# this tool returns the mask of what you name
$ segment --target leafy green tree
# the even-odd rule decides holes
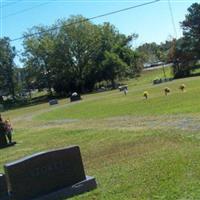
[[[49,31],[45,31],[50,27],[45,27],[42,26],[38,27],[34,27],[28,32],[24,35],[25,37],[23,44],[25,50],[23,54],[24,58],[23,60],[25,67],[28,67],[29,71],[35,78],[35,82],[36,82],[39,89],[42,88],[48,88],[49,93],[52,95],[52,78],[51,65],[53,57],[54,49],[54,32]],[[36,32],[41,32],[41,34],[32,34]],[[31,75],[27,75],[28,77]]]
[[[115,85],[115,80],[118,79],[128,76],[134,77],[139,74],[141,70],[141,66],[137,60],[135,55],[137,54],[131,49],[131,42],[138,37],[136,34],[128,35],[130,36],[125,36],[124,34],[120,34],[118,30],[112,25],[109,23],[104,23],[104,24],[100,26],[101,34],[101,47],[102,51],[100,51],[99,56],[98,64],[100,65],[102,70],[101,73],[102,80],[107,80],[111,81],[113,88]]]
[[[125,76],[124,72],[125,72],[127,67],[128,67],[126,63],[121,60],[117,54],[110,52],[106,51],[105,54],[105,58],[102,64],[104,68],[104,76],[105,80],[110,80],[112,84],[112,87],[115,88],[115,79],[118,78],[118,79]]]
[[[136,49],[137,51],[143,59],[144,62],[148,63],[152,63],[160,61],[163,62],[167,63],[173,61],[169,59],[169,54],[171,54],[171,49],[173,45],[173,40],[168,40],[164,42],[159,43],[161,44],[151,43],[146,43],[140,46]]]
[[[99,31],[98,27],[90,22],[85,20],[82,16],[74,16],[66,21],[60,21],[61,26],[60,30],[56,39],[56,43],[55,56],[53,68],[54,74],[56,75],[55,88],[57,90],[62,87],[61,85],[65,86],[65,90],[71,91],[76,90],[76,91],[85,92],[85,90],[91,90],[96,80],[94,79],[96,74],[98,70],[98,66],[95,66],[98,54],[100,50],[100,38]],[[65,84],[64,84],[59,80],[64,80]],[[61,75],[60,71],[64,72]],[[77,22],[82,21],[81,24]]]
[[[188,9],[188,13],[185,17],[185,19],[181,24],[183,29],[183,33],[185,40],[186,41],[190,41],[187,43],[187,47],[188,45],[190,51],[193,52],[194,56],[198,59],[200,59],[200,50],[199,52],[200,46],[200,3],[193,3]]]
[[[12,95],[13,99],[15,99],[15,91],[14,74],[14,70],[15,66],[14,62],[14,58],[16,54],[15,48],[10,45],[10,41],[9,38],[4,38],[0,39],[0,90],[4,92],[2,93],[7,93]]]
[[[159,61],[160,61],[160,49],[159,45],[154,42],[152,43],[146,43],[138,47],[137,50],[141,54],[143,55],[143,58],[145,62],[152,63]]]
[[[73,16],[66,20],[57,21],[52,27],[34,27],[31,31],[28,32],[24,42],[25,53],[24,54],[25,58],[24,59],[25,66],[29,68],[29,72],[34,71],[35,80],[40,87],[45,87],[45,82],[49,89],[54,88],[55,91],[61,95],[66,95],[73,91],[84,92],[92,91],[96,83],[106,80],[112,82],[114,86],[115,80],[131,74],[133,78],[135,73],[139,74],[139,66],[138,57],[131,48],[131,41],[136,38],[136,35],[126,36],[122,34],[112,25],[108,23],[104,23],[103,25],[95,25],[82,16]],[[40,34],[32,34],[32,33],[40,31]],[[48,31],[49,28],[53,31]],[[133,70],[134,67],[137,70]]]
[[[200,58],[200,51],[199,53],[200,45],[200,4],[196,3],[193,3],[188,9],[188,13],[185,17],[185,19],[181,24],[181,25],[183,29],[183,38],[179,39],[176,43],[172,55],[174,63],[173,69],[175,78],[186,77],[190,75],[191,71],[195,66],[197,62]]]
[[[172,47],[169,55],[173,62],[173,69],[174,77],[177,78],[185,77],[189,76],[196,62],[196,60],[192,51],[189,50],[189,41],[187,41],[184,37],[178,40],[174,40],[174,43]]]

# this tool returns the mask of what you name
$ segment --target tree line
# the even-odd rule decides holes
[[[142,62],[138,53],[132,49],[131,42],[138,37],[134,34],[127,36],[119,32],[114,26],[109,23],[105,23],[102,25],[95,25],[81,16],[73,16],[67,20],[62,20],[58,21],[53,25],[49,27],[41,26],[36,26],[24,34],[23,46],[24,46],[23,58],[22,61],[25,67],[17,70],[20,75],[21,84],[23,84],[23,88],[30,90],[35,88],[40,89],[48,88],[50,95],[52,92],[52,88],[58,95],[68,95],[74,91],[82,93],[93,91],[97,83],[105,82],[110,83],[111,87],[115,87],[116,81],[126,77],[134,77],[139,75],[142,69]],[[10,59],[10,64],[7,59],[1,56],[1,60],[5,60],[3,67],[8,68],[9,65],[13,74],[15,67],[13,61],[15,52],[9,44],[9,40],[5,38],[0,40],[10,47],[5,52]],[[1,88],[5,87],[1,84]]]
[[[185,17],[185,20],[180,23],[183,31],[183,37],[177,39],[173,38],[169,41],[160,44],[152,43],[146,43],[142,45],[137,49],[142,56],[144,61],[152,63],[158,61],[169,62],[173,63],[173,70],[174,78],[181,78],[190,76],[192,71],[193,70],[200,67],[199,65],[200,61],[200,50],[199,52],[200,46],[200,3],[194,3],[188,8],[188,12]]]
[[[11,44],[9,38],[0,38],[0,101],[3,101],[2,96],[9,95],[15,100],[17,96],[22,90],[29,91],[33,89],[42,89],[47,88],[50,95],[54,91],[61,96],[66,96],[75,91],[82,93],[93,91],[97,85],[105,82],[114,88],[117,81],[126,78],[132,78],[139,76],[145,62],[153,62],[158,61],[169,62],[173,62],[173,70],[175,78],[189,76],[192,69],[197,66],[200,59],[200,4],[194,3],[189,9],[184,21],[180,23],[183,30],[183,38],[175,39],[160,44],[152,43],[146,43],[133,50],[132,41],[139,37],[135,34],[127,36],[119,32],[116,27],[109,23],[98,25],[92,23],[82,16],[72,16],[66,20],[60,20],[51,26],[36,26],[27,31],[24,35],[23,44],[24,50],[21,61],[23,64],[23,68],[16,68],[14,61],[16,54],[16,50]]]

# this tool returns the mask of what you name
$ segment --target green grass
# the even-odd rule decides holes
[[[152,85],[151,83],[146,85],[145,82],[149,82],[146,76],[151,77],[156,74],[151,72],[146,74],[142,84],[140,84],[140,80],[138,80],[137,85],[130,87],[128,95],[124,96],[123,92],[116,90],[100,96],[94,100],[89,98],[85,97],[85,101],[81,102],[81,103],[63,106],[52,111],[49,111],[40,115],[36,116],[35,119],[42,120],[47,120],[64,119],[68,118],[73,119],[94,119],[109,117],[120,116],[133,115],[135,116],[142,115],[140,116],[153,115],[194,113],[200,113],[200,106],[199,101],[200,97],[199,86],[200,82],[199,78],[188,79],[169,82],[164,84],[156,85]],[[187,92],[183,93],[179,90],[179,86],[180,86],[183,81],[187,86]],[[144,100],[143,95],[144,90],[148,90],[150,95],[148,101]],[[164,87],[168,86],[171,90],[171,93],[167,96],[164,95]]]
[[[129,90],[127,96],[117,90],[101,93],[87,95],[83,96],[83,101],[72,103],[65,99],[59,101],[59,105],[50,107],[47,103],[29,107],[17,109],[2,113],[4,118],[9,116],[15,128],[14,138],[19,143],[14,147],[0,150],[0,171],[3,172],[3,165],[6,163],[40,151],[58,148],[76,144],[80,146],[86,173],[97,178],[98,188],[91,192],[75,197],[73,199],[104,199],[108,200],[119,199],[151,200],[158,199],[163,199],[167,200],[176,199],[200,199],[200,161],[199,157],[200,151],[200,106],[199,102],[200,96],[199,86],[200,82],[200,77],[191,78],[176,80],[158,85],[152,85],[152,80],[157,77],[162,78],[162,69],[144,72],[141,77],[136,80],[128,80]],[[171,93],[166,97],[163,90],[166,86],[171,88]],[[182,93],[178,88],[183,82],[186,86],[186,92]],[[149,100],[144,100],[143,95],[144,90],[148,91],[150,95]],[[167,68],[167,73],[170,77],[170,68]]]

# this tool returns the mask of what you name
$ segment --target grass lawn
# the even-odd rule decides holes
[[[158,69],[151,71],[145,71],[139,79],[135,80],[128,80],[129,90],[127,96],[117,90],[83,96],[83,101],[72,103],[67,99],[60,100],[58,105],[50,107],[47,103],[29,107],[12,110],[2,113],[4,118],[10,118],[15,128],[14,139],[19,143],[14,147],[0,150],[0,172],[3,172],[3,165],[6,163],[40,151],[54,149],[76,144],[80,146],[86,173],[97,178],[98,188],[94,191],[72,198],[75,199],[104,199],[108,200],[119,199],[132,199],[143,200],[166,199],[170,200],[175,199],[200,199],[200,105],[199,101],[200,97],[200,77],[196,77],[176,80],[170,82],[157,85],[152,85],[152,80],[158,77],[162,79],[162,69]],[[186,86],[186,92],[181,92],[178,88],[183,82]],[[164,87],[169,87],[172,92],[167,96],[164,95]],[[143,93],[146,89],[150,95],[148,100],[143,99]],[[166,73],[170,77],[170,68],[166,68]]]

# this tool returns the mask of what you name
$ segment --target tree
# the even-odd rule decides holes
[[[53,68],[54,74],[56,75],[55,88],[58,91],[63,85],[66,91],[75,91],[84,92],[88,90],[92,90],[94,85],[96,81],[95,76],[98,70],[98,66],[95,65],[100,48],[100,39],[99,30],[97,26],[88,21],[83,21],[86,19],[81,16],[73,16],[66,21],[61,21],[60,24],[61,27],[56,40],[55,58]],[[62,80],[66,83],[64,84],[59,80]],[[59,74],[61,70],[64,73]],[[82,21],[81,24],[77,22]],[[67,24],[71,24],[70,26]]]
[[[159,61],[160,61],[161,54],[160,50],[160,46],[154,42],[152,43],[146,43],[138,47],[137,50],[139,53],[143,55],[143,58],[145,62],[152,63]]]
[[[196,3],[195,3],[190,7],[188,9],[188,13],[185,17],[185,19],[181,24],[181,25],[183,29],[183,36],[180,40],[174,41],[174,46],[171,52],[171,56],[174,62],[173,69],[175,79],[176,78],[186,77],[190,75],[191,71],[194,67],[197,62],[200,58],[200,51],[199,53],[200,45],[200,4]]]
[[[106,80],[110,80],[112,84],[112,87],[115,88],[115,79],[118,78],[124,77],[124,73],[128,67],[126,63],[121,60],[117,54],[110,52],[106,51],[105,54],[105,58],[102,63],[102,64],[104,68],[104,79]]]
[[[190,50],[190,42],[183,37],[175,42],[175,47],[172,55],[173,59],[173,69],[174,77],[177,78],[187,77],[190,76],[192,70],[193,70],[197,60],[196,59],[194,54],[193,51]]]
[[[37,27],[34,27],[28,32],[24,35],[25,37],[23,44],[25,50],[23,54],[24,58],[23,61],[25,65],[25,66],[28,70],[27,75],[29,78],[28,72],[35,76],[35,82],[36,82],[39,89],[42,88],[48,88],[50,95],[52,95],[52,91],[51,89],[53,84],[51,68],[51,65],[53,57],[55,40],[54,41],[55,33],[52,31],[45,31],[50,28],[48,27],[41,26]],[[41,34],[32,34],[35,32],[41,32]]]
[[[24,41],[25,55],[24,62],[26,67],[34,69],[35,70],[29,70],[29,72],[37,71],[34,75],[37,83],[41,83],[41,87],[45,87],[45,82],[49,89],[53,88],[60,95],[67,95],[74,91],[79,92],[85,92],[92,91],[96,83],[106,80],[112,82],[114,86],[115,80],[128,75],[131,73],[132,77],[139,72],[140,67],[136,67],[139,65],[138,58],[139,54],[134,54],[130,44],[132,40],[136,38],[135,34],[128,36],[119,33],[119,31],[112,25],[108,23],[104,23],[103,25],[95,25],[81,16],[73,16],[66,20],[57,21],[52,27],[35,27],[27,33]],[[39,31],[40,31],[40,34],[31,34]]]
[[[15,69],[14,58],[16,54],[15,49],[15,48],[10,45],[10,41],[9,38],[4,38],[0,39],[0,90],[4,92],[5,94],[7,93],[12,95],[13,99],[15,99],[15,91],[14,74],[14,67]]]
[[[200,46],[200,3],[194,3],[188,9],[188,13],[185,17],[185,19],[181,24],[181,25],[183,29],[183,34],[186,41],[190,41],[186,44],[189,46],[189,50],[193,53],[196,58],[196,59],[200,59],[200,50],[199,52]]]
[[[130,36],[125,36],[124,34],[120,34],[118,30],[112,25],[109,23],[104,23],[103,25],[99,26],[101,31],[101,50],[99,53],[98,65],[100,65],[102,70],[101,73],[101,80],[104,80],[111,81],[113,88],[115,85],[115,80],[123,78],[127,76],[135,77],[139,74],[141,70],[141,66],[138,61],[136,55],[135,57],[136,53],[131,49],[131,42],[138,37],[136,34],[128,35]]]

